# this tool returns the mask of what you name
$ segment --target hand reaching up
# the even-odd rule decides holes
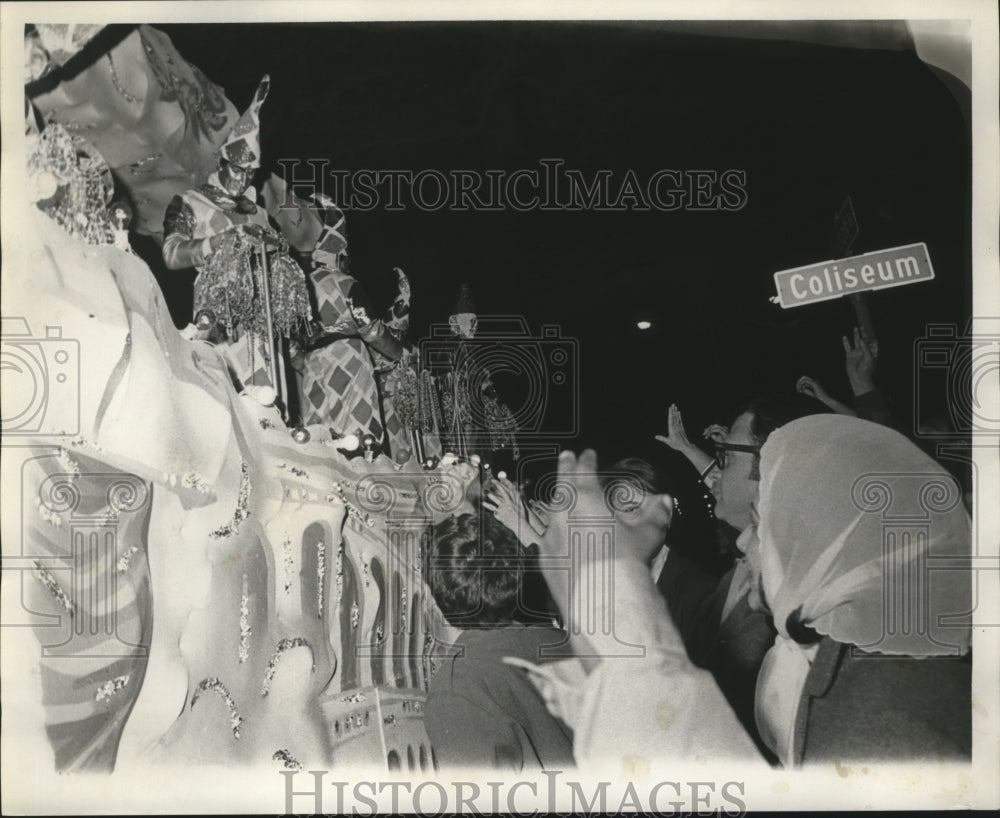
[[[564,451],[558,461],[559,484],[558,499],[549,506],[549,525],[540,544],[540,564],[554,599],[564,617],[576,654],[581,657],[620,656],[638,655],[650,646],[684,651],[642,556],[655,549],[662,540],[662,528],[651,515],[613,512],[598,477],[596,452],[587,449],[577,458],[572,452]]]
[[[878,342],[874,339],[864,337],[859,327],[854,327],[853,334],[853,342],[846,336],[841,337],[845,353],[845,367],[852,390],[855,396],[862,395],[875,389],[874,375],[878,353]]]
[[[687,436],[680,411],[676,404],[671,404],[668,409],[668,435],[656,435],[656,440],[682,453],[682,454],[695,447]]]
[[[494,514],[497,520],[513,532],[524,545],[533,543],[544,534],[544,527],[537,527],[538,516],[530,513],[517,488],[511,481],[505,478],[494,478],[487,488],[482,503],[483,507]]]
[[[676,404],[671,404],[668,409],[668,435],[656,435],[655,439],[680,453],[701,473],[707,468],[712,461],[712,457],[691,442],[686,433],[680,411]]]

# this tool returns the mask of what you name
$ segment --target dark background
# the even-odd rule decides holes
[[[879,375],[907,422],[914,412],[914,345],[931,323],[955,323],[961,334],[971,313],[969,135],[957,100],[912,50],[858,49],[731,36],[740,24],[720,23],[730,37],[678,34],[651,24],[500,23],[157,25],[243,111],[263,73],[271,74],[271,93],[263,109],[264,171],[277,170],[277,159],[327,159],[341,169],[538,169],[541,158],[558,158],[587,175],[609,168],[617,181],[631,168],[643,183],[657,169],[745,170],[747,205],[737,212],[549,212],[348,211],[351,269],[378,305],[388,305],[395,290],[394,265],[406,269],[413,287],[411,340],[416,341],[451,313],[460,282],[469,282],[479,315],[522,315],[536,336],[543,324],[557,325],[576,350],[580,374],[561,387],[548,382],[542,431],[575,431],[559,445],[596,446],[603,459],[657,451],[657,460],[681,471],[680,461],[651,439],[666,427],[665,406],[677,401],[693,438],[711,421],[727,422],[756,394],[790,390],[802,373],[819,378],[833,395],[850,402],[840,338],[855,322],[848,300],[784,310],[770,302],[775,271],[827,259],[833,217],[847,193],[853,198],[861,230],[854,252],[926,241],[937,280],[868,294],[869,305],[881,347]],[[175,273],[160,277],[179,324],[189,321],[189,280]],[[925,384],[918,399],[920,417],[947,417],[946,389]],[[495,380],[514,409],[525,399],[524,379],[500,373]],[[578,429],[570,425],[574,405],[580,409]],[[650,331],[635,328],[640,318],[653,322]]]

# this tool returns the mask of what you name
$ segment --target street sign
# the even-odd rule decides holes
[[[785,309],[864,292],[932,280],[934,275],[925,243],[921,242],[840,259],[826,261],[774,273],[778,304]]]

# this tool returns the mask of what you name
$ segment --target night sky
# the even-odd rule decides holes
[[[826,259],[834,214],[847,194],[852,195],[861,230],[855,253],[926,241],[937,279],[868,295],[880,347],[880,377],[905,417],[910,415],[914,391],[914,345],[931,322],[964,325],[971,313],[969,138],[958,101],[913,51],[861,49],[678,33],[653,24],[455,23],[156,26],[243,111],[262,73],[273,81],[263,112],[264,170],[277,170],[277,159],[325,159],[346,170],[539,169],[539,159],[558,158],[587,175],[608,168],[619,182],[630,168],[642,182],[659,169],[745,170],[746,206],[734,212],[425,212],[347,211],[352,270],[378,305],[389,305],[395,285],[393,266],[405,268],[413,284],[412,341],[424,336],[433,322],[446,322],[461,282],[469,282],[479,315],[521,315],[536,336],[543,325],[557,325],[579,360],[579,379],[558,388],[549,382],[547,423],[553,431],[570,431],[573,404],[581,411],[578,433],[562,443],[596,446],[603,457],[648,453],[670,402],[678,402],[693,436],[711,421],[727,422],[754,395],[793,389],[798,375],[813,374],[839,399],[850,400],[840,337],[855,321],[846,299],[788,310],[769,303],[775,271]],[[175,273],[160,277],[179,323],[186,323],[189,280]],[[923,389],[923,416],[946,413],[943,389]],[[499,374],[496,379],[515,410],[525,388],[517,377]],[[635,328],[640,318],[653,322],[649,332]]]

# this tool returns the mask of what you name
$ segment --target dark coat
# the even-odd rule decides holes
[[[524,670],[501,663],[504,656],[515,656],[537,664],[561,657],[547,657],[541,654],[541,647],[563,643],[562,653],[572,655],[565,632],[549,627],[511,625],[492,629],[464,631],[454,645],[462,653],[444,658],[432,677],[425,710],[425,726],[438,763],[443,768],[465,767],[515,770],[566,769],[574,766],[571,729],[551,715]]]
[[[848,761],[892,762],[925,760],[936,761],[969,761],[971,757],[971,653],[962,659],[946,657],[915,658],[868,654],[824,636],[808,674],[798,710],[792,760],[795,765],[813,762]]]

